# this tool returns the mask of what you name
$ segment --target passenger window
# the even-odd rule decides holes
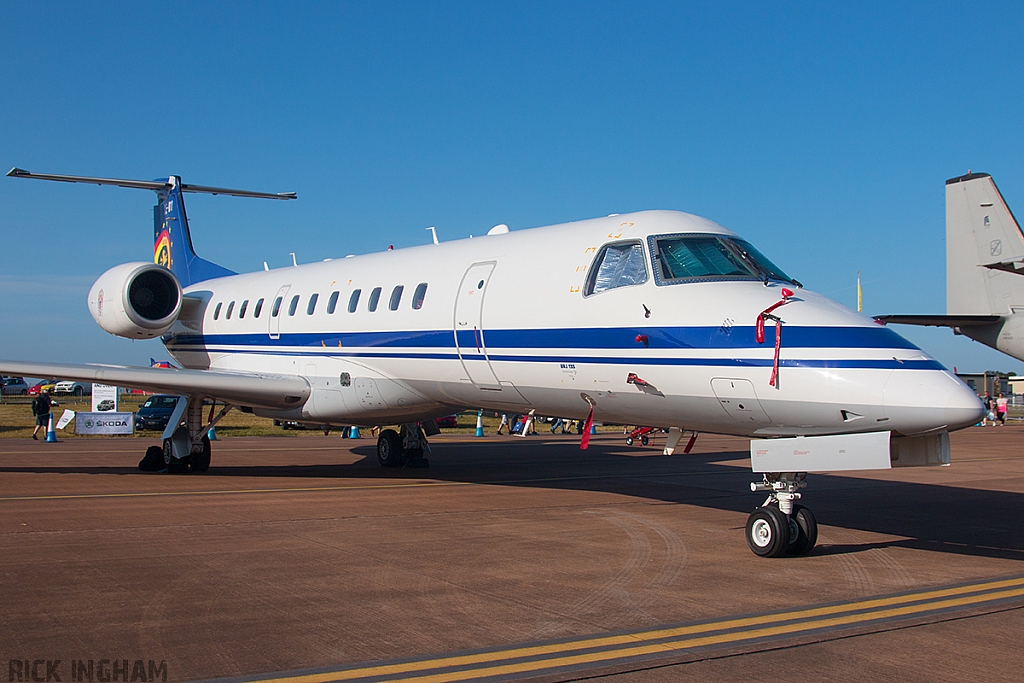
[[[327,311],[328,314],[334,314],[340,293],[339,291],[334,291],[331,295],[328,302]]]
[[[313,293],[310,298],[307,307],[307,315],[311,315],[314,313],[315,309],[318,299],[318,293]]]
[[[259,319],[264,301],[264,299],[262,298],[257,301],[254,311],[254,317]]]
[[[361,289],[355,289],[350,296],[348,307],[348,311],[353,314],[357,309],[361,293]]]
[[[404,289],[404,285],[399,285],[394,288],[390,299],[389,306],[390,310],[393,311],[397,310],[399,306]]]
[[[278,317],[283,298],[281,297],[277,297],[274,303],[272,310],[272,317]]]
[[[222,306],[222,302],[220,302],[215,306],[214,317],[213,315],[214,320],[218,320]]]
[[[295,295],[290,302],[288,312],[289,316],[294,316],[297,309],[298,303],[301,295]]]
[[[427,283],[420,283],[414,292],[412,303],[412,307],[414,310],[418,310],[422,308],[427,288]]]
[[[245,299],[240,306],[239,315],[239,319],[244,318],[247,308],[249,301]]]
[[[646,282],[648,277],[642,244],[638,241],[604,245],[594,262],[584,292],[585,296],[620,287],[638,285]]]
[[[228,306],[226,314],[226,319],[230,320],[235,303],[234,301],[231,301]]]
[[[368,302],[368,310],[371,312],[375,312],[377,308],[380,296],[382,289],[381,287],[375,287],[371,292]]]

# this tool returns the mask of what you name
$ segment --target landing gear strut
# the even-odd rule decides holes
[[[174,473],[184,473],[190,471],[197,473],[205,473],[210,467],[212,451],[208,431],[218,423],[234,406],[225,404],[215,416],[216,403],[211,408],[209,418],[204,420],[202,398],[181,396],[172,414],[163,435],[162,446],[151,446],[139,464],[139,469],[143,471],[156,471],[163,470]]]
[[[425,436],[421,427],[417,424],[403,424],[398,432],[391,429],[382,430],[378,436],[377,453],[379,464],[384,467],[429,467],[429,461],[423,455],[425,450],[429,450]]]
[[[781,473],[777,474],[765,474],[763,481],[750,484],[752,491],[770,492],[765,502],[749,516],[746,526],[746,537],[749,547],[755,554],[765,557],[779,557],[783,555],[805,555],[815,546],[817,538],[817,523],[809,509],[794,502],[802,497],[798,489],[806,487],[806,473]]]

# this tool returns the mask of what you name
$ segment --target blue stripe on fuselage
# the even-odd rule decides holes
[[[754,326],[730,327],[658,327],[527,329],[490,329],[483,332],[483,345],[492,349],[575,349],[598,350],[635,349],[642,345],[636,337],[646,335],[649,349],[741,349],[774,346],[775,326],[766,327],[764,344],[756,343]],[[278,339],[270,339],[269,334],[220,334],[202,335],[186,334],[165,338],[165,343],[172,346],[267,346],[294,347],[313,346],[373,348],[432,348],[455,349],[454,335],[450,330],[363,332],[330,331],[307,333],[282,333]],[[784,348],[913,349],[918,348],[886,327],[823,327],[785,326],[783,333]],[[478,342],[473,330],[460,330],[459,347],[476,350]]]

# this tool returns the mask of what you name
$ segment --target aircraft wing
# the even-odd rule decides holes
[[[89,364],[42,363],[0,360],[0,373],[17,376],[52,377],[113,385],[156,392],[215,398],[238,405],[267,407],[272,409],[293,408],[301,405],[310,395],[310,386],[302,377],[257,373],[237,373],[220,371]]]
[[[997,315],[883,315],[874,316],[874,320],[886,324],[892,323],[925,326],[954,327],[973,327],[993,324],[999,322],[1002,317]]]

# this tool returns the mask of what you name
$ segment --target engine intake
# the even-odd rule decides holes
[[[137,262],[119,265],[105,272],[93,285],[89,294],[89,310],[96,321],[105,331],[118,336],[134,339],[147,339],[161,336],[172,326],[180,313],[182,301],[182,289],[176,277],[167,268],[154,263]]]

